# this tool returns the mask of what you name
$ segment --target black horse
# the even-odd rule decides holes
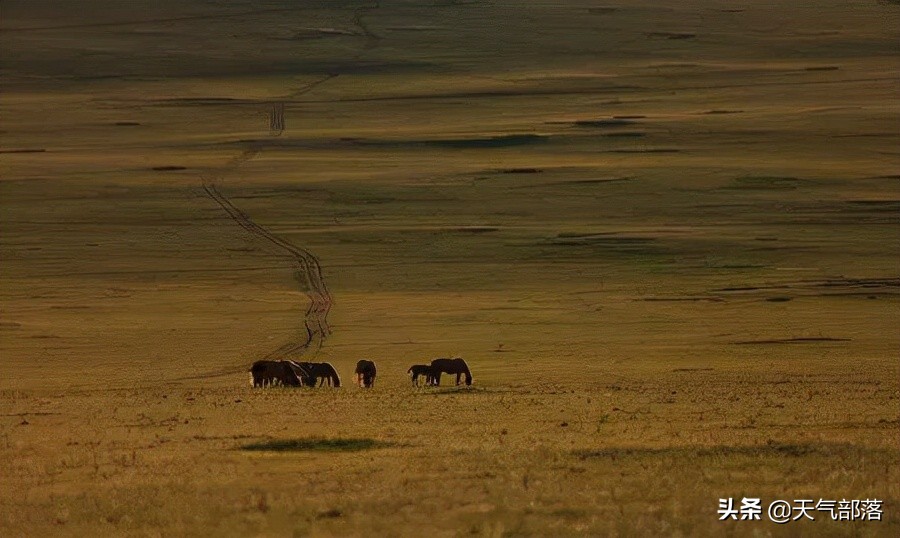
[[[329,363],[318,363],[300,362],[288,361],[292,363],[294,371],[303,372],[300,376],[304,385],[315,386],[317,382],[320,387],[327,382],[329,386],[340,387],[340,379],[334,367]]]
[[[374,386],[377,370],[374,362],[373,361],[362,359],[364,360],[359,360],[356,366],[355,373],[357,377],[357,384],[361,387],[370,388]]]
[[[434,384],[434,371],[430,365],[418,364],[420,365],[414,365],[409,368],[407,372],[410,376],[414,386],[419,386],[418,379],[421,375],[425,377],[425,385],[429,386]]]
[[[442,373],[452,374],[456,374],[456,385],[460,385],[461,376],[465,374],[465,383],[467,386],[472,384],[472,376],[467,364],[462,358],[441,358],[433,360],[430,365],[433,372],[433,383],[436,387],[440,385],[440,378]]]
[[[300,387],[304,384],[295,370],[288,361],[279,361],[262,360],[254,362],[249,371],[251,375],[251,385],[255,387],[276,386],[278,385]]]

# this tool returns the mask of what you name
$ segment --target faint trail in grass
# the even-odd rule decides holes
[[[202,185],[205,193],[221,207],[234,222],[253,235],[287,252],[294,260],[297,266],[296,278],[301,284],[310,301],[309,306],[304,314],[303,324],[305,335],[305,340],[288,342],[262,357],[268,359],[274,357],[305,353],[311,350],[317,352],[331,332],[327,319],[332,303],[332,298],[326,285],[320,262],[316,256],[306,249],[299,247],[276,235],[254,221],[219,190],[218,185],[223,175],[234,171],[244,163],[256,157],[263,149],[263,144],[254,144],[229,160],[217,174],[202,177]],[[284,103],[274,103],[270,118],[270,136],[278,138],[285,130]],[[337,76],[336,74],[329,74],[302,87],[290,95],[301,95],[310,91],[319,85]],[[236,372],[230,369],[218,372],[212,376],[228,375]]]
[[[208,196],[218,203],[236,223],[250,233],[280,248],[290,254],[298,265],[297,280],[302,280],[306,287],[306,292],[310,300],[310,304],[304,316],[304,324],[307,335],[307,342],[287,343],[265,357],[270,357],[278,354],[301,353],[313,348],[317,351],[331,332],[327,322],[327,316],[332,303],[332,299],[326,285],[319,260],[308,250],[298,247],[277,236],[255,222],[220,192],[213,181],[205,180],[203,187]]]
[[[251,145],[232,158],[216,173],[202,176],[202,185],[206,194],[221,207],[234,222],[254,236],[286,252],[293,258],[297,268],[295,275],[309,299],[309,306],[304,314],[303,323],[305,338],[301,341],[290,341],[265,355],[263,359],[318,351],[331,332],[327,318],[333,302],[326,284],[319,259],[308,250],[297,246],[278,236],[256,222],[232,202],[218,187],[223,176],[234,171],[246,162],[256,157],[264,148],[264,142],[258,142]],[[286,127],[285,118],[285,102],[308,93],[325,83],[339,76],[338,72],[330,72],[288,93],[284,99],[273,103],[269,116],[269,134],[272,139],[282,135]],[[363,6],[353,11],[353,23],[359,28],[366,39],[364,46],[353,58],[357,60],[376,46],[381,37],[372,32],[363,19],[364,12],[381,7],[376,1],[373,6]],[[231,368],[226,368],[210,374],[177,378],[183,380],[224,376],[239,373]]]

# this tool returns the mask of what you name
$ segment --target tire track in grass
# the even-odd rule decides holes
[[[319,259],[307,249],[299,247],[276,235],[253,220],[220,191],[217,185],[225,174],[234,171],[244,163],[256,157],[263,149],[263,144],[255,144],[229,160],[217,174],[201,177],[204,192],[220,206],[235,223],[254,236],[279,248],[291,255],[297,267],[295,277],[302,285],[310,303],[304,315],[303,325],[306,335],[305,341],[289,341],[261,358],[266,359],[288,355],[318,352],[331,332],[327,319],[333,300],[327,287]],[[353,23],[361,29],[366,40],[364,47],[353,59],[359,59],[369,50],[377,46],[380,36],[374,34],[362,20],[363,12],[380,8],[380,4],[376,1],[373,6],[361,7],[354,11]],[[274,102],[269,118],[271,138],[276,138],[282,135],[285,129],[284,112],[284,102]],[[341,73],[329,73],[289,93],[287,99],[295,98],[308,93],[325,83],[338,77]],[[171,381],[178,381],[218,377],[240,373],[232,367],[212,373],[177,378]]]
[[[309,300],[309,305],[303,316],[303,329],[306,338],[301,341],[290,341],[264,355],[261,359],[265,359],[318,352],[331,332],[327,319],[332,303],[332,298],[326,284],[319,259],[308,250],[297,246],[276,235],[253,220],[220,191],[217,185],[225,174],[233,172],[243,164],[256,157],[263,149],[263,144],[254,144],[233,157],[215,174],[201,176],[202,186],[206,195],[218,204],[235,223],[252,235],[285,251],[292,257],[296,266],[295,276]],[[275,103],[270,118],[270,136],[274,138],[281,136],[284,131],[283,104]],[[243,372],[243,366],[238,369],[228,368],[204,374],[176,378],[171,381],[183,381],[227,376]],[[337,76],[336,74],[328,74],[296,90],[296,94],[307,93],[319,85]]]
[[[236,223],[251,234],[276,246],[290,254],[297,265],[297,280],[305,285],[306,293],[310,300],[310,304],[304,316],[304,326],[307,337],[305,342],[290,342],[263,357],[268,359],[278,354],[303,353],[309,350],[318,351],[331,332],[327,319],[332,303],[332,299],[325,282],[321,264],[317,257],[307,250],[292,244],[271,232],[254,221],[245,213],[238,208],[218,189],[213,181],[205,180],[203,187],[207,195],[215,201],[228,215]]]

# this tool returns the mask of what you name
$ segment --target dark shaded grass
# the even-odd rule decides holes
[[[508,168],[498,170],[498,173],[507,174],[533,174],[542,173],[544,170],[537,168]]]
[[[394,444],[367,438],[338,438],[334,439],[320,438],[303,438],[301,439],[278,439],[247,444],[240,447],[240,450],[264,452],[350,452],[389,447]]]
[[[648,38],[660,38],[672,40],[694,39],[697,35],[692,33],[668,32],[650,32],[645,34]]]
[[[619,9],[618,7],[606,6],[601,7],[587,8],[588,13],[593,14],[609,14],[617,12]]]
[[[638,153],[678,153],[682,151],[680,149],[672,148],[647,148],[645,149],[617,149],[608,151],[611,153],[625,153],[629,154]]]
[[[549,139],[546,136],[534,134],[512,134],[485,138],[434,140],[426,140],[419,142],[412,142],[415,144],[438,147],[455,148],[497,148],[527,145],[545,142]]]
[[[636,138],[645,137],[646,133],[642,132],[630,131],[625,132],[620,132],[608,133],[601,135],[605,137],[622,138]]]
[[[729,190],[795,190],[800,186],[809,182],[799,178],[793,177],[769,176],[743,176],[735,179],[733,184],[722,187],[722,189]]]
[[[606,128],[628,126],[635,124],[636,122],[630,119],[620,118],[614,118],[612,119],[582,120],[574,121],[572,124],[577,127]]]
[[[573,455],[582,460],[597,459],[613,459],[631,457],[635,458],[665,456],[694,458],[699,457],[772,457],[777,458],[815,456],[838,457],[858,456],[862,454],[887,456],[894,458],[900,456],[900,451],[862,447],[850,444],[780,443],[771,441],[762,445],[753,445],[735,446],[723,445],[707,447],[672,447],[652,448],[630,447],[615,447],[596,449],[583,449],[573,451]]]
[[[795,338],[759,340],[737,341],[730,343],[734,345],[767,345],[790,344],[807,344],[816,343],[839,342],[848,342],[853,341],[849,338],[817,337],[799,337]]]
[[[464,227],[455,228],[453,231],[461,233],[478,234],[489,233],[499,231],[499,228],[491,226],[468,226]]]
[[[573,186],[602,184],[607,183],[632,181],[633,177],[615,177],[611,178],[581,179],[547,183],[544,185],[575,185]]]
[[[544,244],[557,248],[569,248],[588,249],[592,251],[623,254],[636,254],[659,255],[669,252],[657,243],[657,239],[653,237],[635,237],[609,236],[601,234],[587,234],[559,233],[557,237]]]
[[[491,390],[481,387],[471,386],[451,386],[447,387],[436,387],[432,389],[422,391],[421,394],[436,395],[472,394],[503,392],[510,392],[508,391],[503,391]],[[455,378],[455,374],[443,374],[443,376],[450,376]]]

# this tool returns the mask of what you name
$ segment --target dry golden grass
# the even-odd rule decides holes
[[[56,4],[5,1],[0,26],[0,305],[0,535],[553,536],[582,535],[895,535],[900,527],[900,411],[898,115],[896,46],[900,7],[888,2],[739,6],[726,2],[616,2],[309,5],[187,2]],[[258,225],[319,257],[334,303],[329,319],[333,332],[313,360],[333,362],[347,386],[340,389],[254,390],[246,385],[250,362],[305,337],[304,315],[310,300],[290,254],[239,226],[201,187],[210,183]],[[717,522],[718,498],[883,499],[883,522]],[[476,377],[472,388],[413,389],[404,373],[409,365],[452,354],[466,357]],[[376,360],[380,376],[370,392],[352,386],[352,369],[359,357]],[[284,103],[285,131],[270,133],[267,116],[275,103]]]
[[[16,534],[91,533],[273,535],[399,535],[694,534],[744,533],[888,535],[898,522],[887,501],[898,496],[896,429],[896,382],[858,374],[785,375],[715,369],[710,371],[649,371],[605,376],[605,381],[481,383],[470,389],[411,390],[390,378],[374,389],[266,390],[209,387],[4,393],[5,425],[2,439],[4,528]],[[779,528],[767,523],[717,522],[717,498],[747,495],[765,498],[885,498],[885,522],[847,524],[821,520]],[[245,450],[246,446],[299,440],[307,450]],[[349,446],[321,446],[321,440],[358,439]]]

